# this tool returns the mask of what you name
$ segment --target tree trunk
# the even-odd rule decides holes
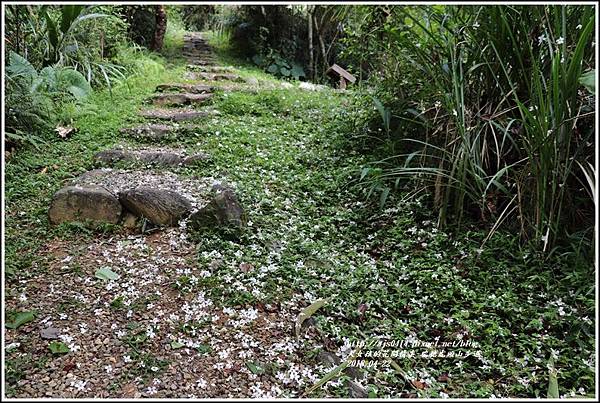
[[[309,7],[308,14],[308,35],[309,57],[309,77],[312,77],[314,81],[314,60],[313,37],[313,11],[311,6],[307,6]]]
[[[320,45],[323,58],[324,71],[329,67],[327,57],[327,53],[326,53],[324,41],[322,32],[321,31],[319,25],[318,25],[316,16],[314,17],[314,21],[315,27],[317,32]]]
[[[160,51],[163,45],[167,22],[167,16],[163,5],[155,5],[155,15],[156,25],[154,37],[151,48],[154,51]]]

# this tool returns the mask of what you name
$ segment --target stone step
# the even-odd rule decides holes
[[[125,135],[133,138],[154,141],[158,141],[168,139],[173,139],[182,133],[182,127],[162,124],[157,124],[151,123],[149,124],[145,124],[133,127],[125,128],[120,129],[120,132]]]
[[[175,122],[182,121],[191,120],[203,117],[206,117],[212,114],[219,113],[216,111],[200,111],[196,110],[176,109],[157,108],[155,109],[149,109],[140,111],[139,115],[145,118],[150,119],[164,120],[177,121]]]
[[[197,80],[220,81],[229,80],[227,81],[246,82],[241,76],[235,74],[227,73],[214,73],[202,72],[188,71],[184,73],[184,79]]]
[[[190,64],[189,64],[185,67],[189,70],[193,71],[197,71],[213,73],[232,73],[237,71],[238,70],[231,66],[220,66],[216,65],[210,66]]]
[[[154,105],[163,106],[170,106],[193,105],[201,104],[205,102],[212,97],[214,97],[212,93],[197,94],[193,93],[164,93],[162,94],[157,94],[152,96],[151,100]]]
[[[210,46],[205,44],[184,44],[183,49],[184,51],[199,50],[211,51],[214,49]]]
[[[113,149],[105,150],[99,152],[94,155],[94,160],[98,166],[112,167],[119,163],[130,163],[138,165],[150,165],[176,167],[183,166],[190,166],[202,161],[208,161],[209,155],[202,153],[196,153],[188,155],[185,150],[181,150],[164,148],[151,147],[133,149],[124,147],[118,147]]]
[[[202,84],[196,84],[174,83],[164,83],[166,84],[161,84],[156,87],[156,91],[159,92],[169,91],[172,92],[183,92],[196,94],[209,93],[213,91],[215,87],[211,86]]]
[[[127,213],[142,217],[159,226],[176,226],[182,219],[187,218],[189,227],[198,230],[229,228],[238,232],[246,223],[244,212],[233,190],[225,186],[213,178],[185,177],[169,172],[161,172],[103,169],[96,169],[85,173],[54,194],[48,213],[51,224],[89,220],[95,223],[105,222],[115,224],[120,222]]]
[[[212,51],[206,50],[185,50],[181,53],[186,57],[199,57],[203,56],[208,57],[216,57],[214,53]]]
[[[213,60],[192,59],[191,59],[188,59],[189,64],[193,65],[206,66],[215,66],[218,64],[217,61]]]

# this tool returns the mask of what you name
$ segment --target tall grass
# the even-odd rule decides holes
[[[441,225],[464,220],[466,212],[476,211],[478,218],[490,223],[490,236],[502,225],[513,225],[524,240],[532,241],[546,252],[576,231],[580,239],[590,236],[593,220],[593,202],[587,191],[587,174],[580,167],[593,160],[594,127],[593,98],[578,81],[584,71],[594,67],[592,42],[595,24],[593,6],[446,6],[398,8],[388,18],[400,21],[400,29],[387,23],[380,29],[394,47],[393,67],[402,77],[416,83],[404,97],[433,103],[422,107],[418,118],[411,121],[413,128],[418,125],[419,135],[400,136],[400,147],[408,151],[373,164],[383,167],[380,179],[413,178],[417,184],[431,190]],[[407,110],[415,105],[397,102],[405,107],[391,111],[397,122],[406,122]],[[391,132],[388,118],[385,132]],[[389,51],[386,62],[390,66]]]

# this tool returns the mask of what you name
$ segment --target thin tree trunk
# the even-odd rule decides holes
[[[325,69],[329,67],[323,38],[322,33],[318,24],[316,16],[315,15],[314,21],[315,27],[317,32],[320,45],[323,58],[323,62],[324,68]]]
[[[308,14],[309,18],[308,19],[308,36],[309,56],[309,77],[314,77],[314,60],[313,37],[313,11],[311,6],[307,6],[309,7]]]
[[[163,5],[155,5],[155,12],[156,24],[155,33],[151,48],[155,51],[160,51],[163,45],[167,22],[167,16]]]

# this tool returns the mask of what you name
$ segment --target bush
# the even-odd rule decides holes
[[[354,129],[381,141],[377,160],[363,171],[362,182],[369,187],[372,179],[386,182],[380,192],[388,192],[395,186],[411,183],[411,187],[426,188],[432,194],[432,204],[439,212],[440,223],[461,223],[467,216],[490,224],[490,237],[500,225],[506,225],[547,252],[576,232],[589,239],[593,222],[593,202],[586,191],[585,176],[577,164],[585,165],[593,156],[594,129],[591,113],[594,98],[578,83],[582,73],[593,67],[593,10],[585,6],[453,6],[395,7],[358,7],[348,23],[348,30],[354,33],[345,37],[343,56],[366,69],[365,74],[376,89],[376,100],[365,94],[373,112]],[[380,132],[372,130],[374,119],[378,119]],[[378,175],[368,175],[369,169],[377,168]]]

